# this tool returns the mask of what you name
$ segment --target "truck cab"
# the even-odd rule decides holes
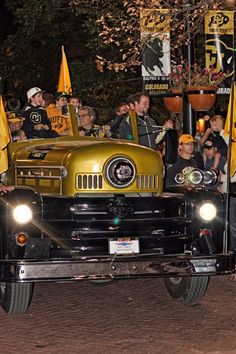
[[[9,170],[0,177],[3,184],[16,186],[13,191],[1,196],[1,226],[0,230],[1,244],[0,302],[4,310],[10,314],[24,313],[30,305],[33,293],[34,284],[44,281],[88,281],[100,283],[117,280],[147,277],[163,277],[167,290],[172,297],[180,299],[184,304],[193,304],[200,301],[205,294],[210,276],[235,272],[234,255],[227,250],[227,242],[224,235],[224,202],[221,194],[205,183],[191,183],[172,186],[163,192],[165,169],[159,152],[139,145],[134,112],[131,113],[132,135],[128,141],[106,138],[79,136],[77,123],[73,107],[69,106],[68,118],[71,122],[71,132],[66,136],[47,139],[32,139],[10,143],[8,147],[9,163]]]

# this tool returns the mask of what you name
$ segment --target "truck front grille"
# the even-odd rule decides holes
[[[136,187],[139,189],[149,189],[158,188],[158,175],[137,175],[136,180]]]
[[[78,175],[77,178],[77,184],[78,182],[77,188],[80,190],[91,190],[95,189],[99,190],[103,189],[104,185],[103,176],[101,175],[93,175],[89,174],[89,175],[84,174],[82,175]],[[137,175],[135,180],[136,186],[137,189],[142,190],[154,189],[158,188],[158,175]]]
[[[103,180],[102,175],[78,175],[78,189],[102,189],[103,187]]]

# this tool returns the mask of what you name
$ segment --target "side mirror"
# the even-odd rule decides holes
[[[168,129],[165,135],[165,144],[166,148],[165,155],[165,163],[169,164],[173,164],[177,161],[178,153],[178,137],[177,130],[173,129]]]

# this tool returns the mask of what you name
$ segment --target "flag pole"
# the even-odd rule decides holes
[[[226,190],[225,211],[225,230],[223,240],[223,253],[227,253],[228,249],[229,227],[229,219],[230,197],[230,193],[229,189],[230,185],[231,164],[232,152],[232,144],[233,138],[232,140],[233,128],[233,116],[234,102],[235,92],[236,78],[235,65],[236,37],[236,22],[235,20],[236,16],[234,12],[234,24],[233,45],[233,49],[234,47],[233,54],[233,75],[231,91],[230,98],[231,96],[230,107],[230,116],[229,133],[228,150],[227,161],[227,165],[226,178],[227,176],[226,185]]]

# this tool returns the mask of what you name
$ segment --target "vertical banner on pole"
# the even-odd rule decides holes
[[[170,19],[168,10],[163,9],[159,10],[153,9],[142,9],[140,13],[140,17],[141,39],[144,43],[144,47],[142,59],[142,72],[144,92],[150,95],[157,95],[169,89],[169,75],[171,70],[170,63]]]
[[[215,68],[215,72],[221,71],[225,73],[226,77],[217,92],[219,94],[229,94],[234,72],[233,70],[234,50],[233,46],[234,40],[234,11],[208,11],[205,17],[205,56],[206,68],[211,66]]]

